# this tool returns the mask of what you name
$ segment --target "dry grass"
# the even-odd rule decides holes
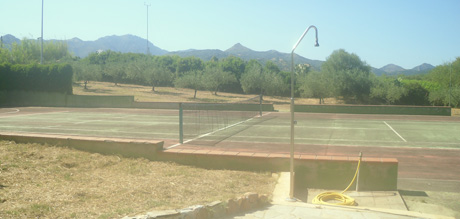
[[[219,92],[217,96],[208,91],[198,91],[196,99],[193,99],[194,90],[190,89],[186,89],[169,87],[155,87],[156,92],[152,92],[152,88],[148,86],[135,85],[129,84],[120,84],[116,87],[113,83],[103,82],[90,82],[87,87],[88,89],[84,91],[82,83],[73,85],[73,93],[79,95],[129,95],[134,96],[136,101],[143,102],[234,102],[244,100],[256,95],[248,95],[238,94]]]
[[[148,86],[125,84],[120,84],[116,87],[114,83],[102,82],[90,82],[87,87],[88,89],[84,90],[83,83],[81,82],[74,85],[73,89],[73,93],[79,95],[129,95],[134,96],[136,101],[143,102],[236,102],[248,99],[257,96],[253,94],[249,95],[220,92],[216,95],[208,91],[198,91],[196,99],[193,99],[194,90],[190,89],[167,87],[156,87],[156,92],[152,92],[152,88]],[[275,109],[281,111],[289,111],[290,97],[276,97],[264,96],[264,103],[272,103],[275,105]],[[296,104],[318,104],[319,99],[309,98],[296,98]],[[334,98],[325,98],[325,104],[339,104],[344,102],[339,101]]]
[[[6,141],[0,141],[0,218],[35,218],[39,217],[52,218],[110,218],[141,213],[151,210],[182,208],[197,204],[206,204],[213,201],[233,198],[248,192],[253,192],[269,194],[273,191],[276,180],[270,173],[262,173],[222,170],[208,170],[180,165],[166,162],[154,162],[143,159],[130,159],[89,153],[61,147],[33,144],[17,144]]]

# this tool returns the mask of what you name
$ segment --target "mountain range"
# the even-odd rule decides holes
[[[275,50],[263,51],[254,51],[238,43],[225,51],[214,49],[197,50],[193,49],[169,52],[158,47],[149,41],[148,43],[149,53],[152,55],[177,55],[181,57],[186,57],[193,56],[201,59],[207,61],[214,57],[221,59],[230,56],[235,56],[245,60],[255,59],[263,63],[267,61],[271,61],[278,65],[282,71],[290,71],[290,63],[291,57],[290,53],[283,53]],[[137,36],[131,35],[118,36],[114,35],[100,38],[94,41],[84,41],[78,38],[73,38],[68,40],[64,40],[67,44],[71,54],[83,58],[91,53],[99,51],[110,50],[125,53],[147,53],[147,40]],[[435,67],[430,64],[424,63],[411,69],[406,69],[394,64],[389,64],[379,68],[372,67],[372,71],[377,75],[397,75],[402,74],[406,75],[423,74],[428,72]],[[324,61],[316,60],[312,60],[295,54],[295,64],[309,64],[314,69],[319,70]],[[1,43],[2,47],[10,48],[13,43],[20,43],[20,40],[12,35],[1,36]],[[49,40],[52,41],[60,41],[58,40]]]

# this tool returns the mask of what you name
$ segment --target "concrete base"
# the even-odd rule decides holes
[[[354,191],[347,191],[345,194],[355,199],[359,207],[366,207],[379,208],[401,210],[408,210],[403,200],[398,191],[362,191],[358,192]],[[290,184],[290,172],[281,172],[276,186],[273,193],[272,204],[288,204],[293,202],[286,200],[289,198]],[[294,192],[296,198],[298,203],[307,203],[312,204],[312,201],[315,196],[323,192],[329,191],[330,190],[310,189],[305,186],[300,185],[296,185]],[[330,192],[340,192],[342,191],[333,190]]]
[[[285,200],[289,196],[290,182],[289,172],[282,172],[279,177],[278,182],[273,193],[272,205],[267,208],[241,215],[233,218],[325,218],[393,218],[397,219],[426,218],[450,218],[445,216],[434,215],[408,211],[403,200],[398,192],[384,191],[368,191],[360,192],[352,191],[345,193],[358,201],[358,206],[341,206],[321,205],[311,204],[311,200],[318,194],[325,191],[316,189],[301,188],[297,185],[295,192],[295,197],[301,201],[291,202]]]
[[[350,197],[354,198],[359,207],[364,207],[379,208],[401,210],[408,210],[403,200],[398,191],[364,191],[360,192],[352,191],[348,191],[344,193]],[[316,189],[307,189],[307,203],[311,203],[315,196],[323,192],[329,192],[329,191]],[[331,192],[336,192],[340,193],[342,191],[330,191]]]

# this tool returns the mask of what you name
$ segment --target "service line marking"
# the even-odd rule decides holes
[[[14,111],[2,112],[0,112],[0,114],[8,114],[17,113],[21,110],[15,108],[11,109]]]
[[[405,142],[407,142],[394,128],[385,121],[383,121],[395,134]]]

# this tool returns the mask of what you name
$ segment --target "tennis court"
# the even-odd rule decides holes
[[[367,157],[390,157],[399,159],[399,169],[400,185],[416,185],[425,186],[424,182],[434,185],[453,188],[449,190],[460,191],[460,117],[429,116],[369,115],[332,114],[296,113],[295,138],[295,152],[331,156],[356,156],[361,150]],[[255,151],[290,153],[290,113],[264,112],[263,116],[254,116],[229,128],[220,128],[203,135],[190,136],[185,139],[185,144],[179,145],[179,114],[177,110],[79,108],[54,108],[28,107],[26,108],[0,108],[0,132],[57,134],[68,135],[160,140],[165,140],[164,148],[175,147],[195,148],[204,147],[212,147],[218,150]]]

